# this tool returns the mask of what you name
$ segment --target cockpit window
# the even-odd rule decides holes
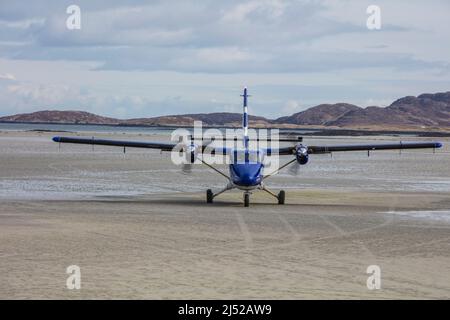
[[[247,160],[251,163],[257,163],[259,159],[258,158],[258,153],[256,152],[253,152],[249,153],[249,160]]]
[[[232,152],[232,163],[236,164],[249,163],[262,163],[263,157],[262,153],[258,151],[252,151],[238,150],[234,150],[234,152]]]
[[[237,155],[237,162],[240,163],[245,163],[245,152],[238,152]]]

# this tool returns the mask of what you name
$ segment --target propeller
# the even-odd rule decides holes
[[[190,144],[183,146],[183,152],[185,157],[185,161],[182,165],[182,172],[186,174],[188,174],[192,172],[192,167],[196,160],[197,160],[198,150],[198,146],[191,141]]]
[[[296,176],[299,175],[300,171],[300,165],[297,160],[296,162],[295,162],[291,165],[289,166],[288,170],[289,174]]]

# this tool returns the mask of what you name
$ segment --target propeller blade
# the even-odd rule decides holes
[[[192,164],[183,164],[182,167],[182,172],[186,174],[192,173]]]
[[[291,165],[289,166],[288,171],[290,174],[296,176],[300,174],[300,164],[296,161]]]

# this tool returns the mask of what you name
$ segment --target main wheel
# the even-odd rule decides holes
[[[251,196],[247,193],[244,193],[244,205],[245,207],[249,207],[249,196]]]
[[[209,189],[206,191],[206,195],[207,203],[212,203],[213,201],[213,193],[211,189]]]
[[[278,195],[278,204],[285,204],[285,191],[283,190],[281,190]]]

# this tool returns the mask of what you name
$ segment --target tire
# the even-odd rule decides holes
[[[206,195],[207,203],[213,203],[213,193],[211,189],[209,189],[206,191]]]
[[[285,204],[285,191],[283,190],[281,190],[278,195],[278,204],[282,205]]]
[[[249,205],[250,195],[248,193],[244,193],[244,207],[249,207]]]

